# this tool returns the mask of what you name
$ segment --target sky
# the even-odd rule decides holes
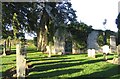
[[[120,0],[71,0],[72,5],[73,9],[77,11],[76,13],[77,17],[77,19],[80,23],[80,21],[86,23],[88,25],[92,25],[93,27],[93,29],[97,29],[106,30],[106,29],[117,32],[117,25],[115,23],[115,19],[117,18],[118,12],[118,3]],[[30,39],[34,39],[32,37],[27,34],[25,36]],[[103,25],[104,19],[107,19],[107,21],[106,25]]]
[[[117,25],[115,23],[115,19],[117,18],[118,12],[118,3],[120,0],[71,0],[72,5],[73,9],[77,11],[76,13],[77,17],[77,19],[80,23],[80,21],[86,23],[88,25],[92,25],[93,27],[93,29],[97,29],[106,30],[106,29],[117,32]],[[106,25],[103,25],[104,19],[107,19],[107,21]]]

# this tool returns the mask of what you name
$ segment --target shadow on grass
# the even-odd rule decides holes
[[[44,78],[57,77],[57,79],[58,79],[58,76],[68,74],[77,73],[75,72],[79,72],[84,69],[67,69],[65,70],[60,70],[48,72],[37,74],[29,75],[28,79],[39,78]]]
[[[103,57],[103,54],[101,53],[99,54],[98,55],[97,53],[96,58]],[[114,56],[114,54],[109,54],[106,56],[111,57],[109,56]]]
[[[52,70],[65,68],[75,66],[86,64],[90,64],[102,61],[104,60],[94,60],[84,61],[84,62],[81,60],[82,61],[78,60],[67,60],[69,61],[65,61],[51,62],[39,63],[33,64],[32,68],[33,66],[33,68],[28,71],[31,72],[39,72],[37,73],[44,71]],[[29,77],[41,77],[39,78],[44,77],[49,77],[50,76],[51,78],[51,75],[56,76],[61,75],[60,73],[59,75],[59,70],[57,71],[55,72],[57,73],[53,72],[49,73],[49,71],[47,74],[47,72],[43,74],[44,73],[36,74],[29,75]],[[64,70],[62,71],[66,73],[65,74],[71,74],[69,72],[69,70]],[[77,71],[74,69],[73,69],[71,70],[70,71],[75,72]],[[64,74],[63,72],[62,75],[64,75]],[[78,68],[79,72],[80,72],[80,71]],[[55,75],[56,74],[58,75]]]
[[[89,74],[80,76],[74,77],[74,79],[78,79],[82,78],[87,79],[101,79],[99,78],[104,79],[120,79],[120,66],[118,65],[108,68],[102,69],[104,70],[100,69],[103,71],[96,72]]]
[[[35,48],[29,48],[28,47],[27,52],[31,53],[40,52]]]
[[[5,64],[1,64],[4,65],[11,65],[16,63],[3,63]]]
[[[17,79],[13,77],[13,74],[16,74],[16,67],[13,67],[9,69],[4,72],[2,72],[2,79]]]
[[[69,58],[63,58],[53,57],[49,58],[43,57],[33,57],[31,58],[27,58],[28,62],[27,60],[27,63],[36,61],[40,61],[51,60],[62,60],[71,59]]]
[[[71,60],[63,59],[59,61],[46,62],[44,62],[32,64],[32,66],[39,65],[47,65],[54,64],[58,64],[70,62],[74,63],[75,62],[80,62],[86,60],[86,59],[75,60]]]

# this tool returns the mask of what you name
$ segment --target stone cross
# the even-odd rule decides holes
[[[26,65],[26,50],[25,52],[26,48],[23,46],[22,48],[21,44],[17,44],[16,47],[16,64],[17,68],[16,66],[17,70],[17,79],[25,79],[25,77],[26,71],[25,73]]]

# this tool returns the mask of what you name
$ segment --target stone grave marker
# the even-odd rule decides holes
[[[97,42],[97,38],[99,33],[97,32],[99,31],[93,31],[88,35],[87,44],[88,52],[87,50],[88,54],[88,57],[95,57],[95,50],[98,50],[99,46]]]
[[[68,54],[72,53],[72,41],[65,41],[65,50],[66,54]]]
[[[113,63],[116,64],[120,65],[120,45],[118,45],[117,48],[117,53],[118,57],[116,57],[113,59]]]
[[[25,73],[26,65],[26,48],[19,43],[19,44],[16,45],[16,64],[17,68],[16,66],[17,70],[17,79],[25,79],[26,71]]]
[[[59,55],[64,54],[65,54],[65,37],[63,36],[58,35],[61,33],[58,29],[55,34],[54,41],[54,53],[57,54],[61,54]]]
[[[110,50],[108,45],[105,45],[102,47],[103,51],[103,56],[106,61],[107,59],[107,55],[108,55]]]
[[[88,57],[92,57],[95,58],[95,49],[88,49]]]
[[[118,45],[117,48],[117,53],[120,58],[120,45]]]
[[[110,36],[110,53],[115,52],[116,52],[116,40],[115,36]]]

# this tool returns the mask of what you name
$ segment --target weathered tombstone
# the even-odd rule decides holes
[[[118,57],[116,57],[113,59],[113,63],[116,64],[120,65],[120,45],[118,45],[117,48],[117,53]]]
[[[95,57],[95,50],[98,50],[99,46],[97,42],[97,38],[99,33],[97,32],[99,31],[92,31],[88,36],[87,43],[88,53],[88,57]]]
[[[72,41],[65,41],[65,50],[66,54],[68,54],[72,53]]]
[[[17,68],[16,66],[17,70],[17,78],[20,79],[25,79],[25,77],[26,71],[25,73],[26,65],[26,53],[25,49],[27,49],[23,46],[22,48],[21,44],[17,44],[16,47],[16,64]]]
[[[79,54],[80,52],[80,48],[79,50],[76,46],[76,43],[73,42],[72,47],[72,54]]]
[[[113,58],[113,63],[116,64],[120,65],[120,57],[116,58]]]
[[[110,50],[108,45],[105,45],[102,47],[103,51],[103,56],[106,61],[107,59],[107,55],[108,55]]]
[[[65,48],[64,50],[65,46],[65,37],[63,36],[59,36],[60,32],[61,33],[58,29],[55,34],[54,42],[54,46],[55,50],[54,48],[55,54],[61,54],[59,55],[64,54],[65,54]]]
[[[20,41],[19,42],[16,46],[16,65],[17,71],[16,69],[17,74],[17,78],[20,79],[25,79],[26,71],[25,73],[26,67],[26,56],[27,52],[26,54],[26,49],[25,42],[26,44],[25,34],[23,33],[19,33],[18,32],[17,37]]]
[[[116,52],[116,40],[115,36],[110,36],[110,53],[115,52]]]
[[[95,58],[95,49],[88,49],[88,57],[92,57]]]
[[[118,45],[117,48],[117,54],[120,58],[120,45]]]

